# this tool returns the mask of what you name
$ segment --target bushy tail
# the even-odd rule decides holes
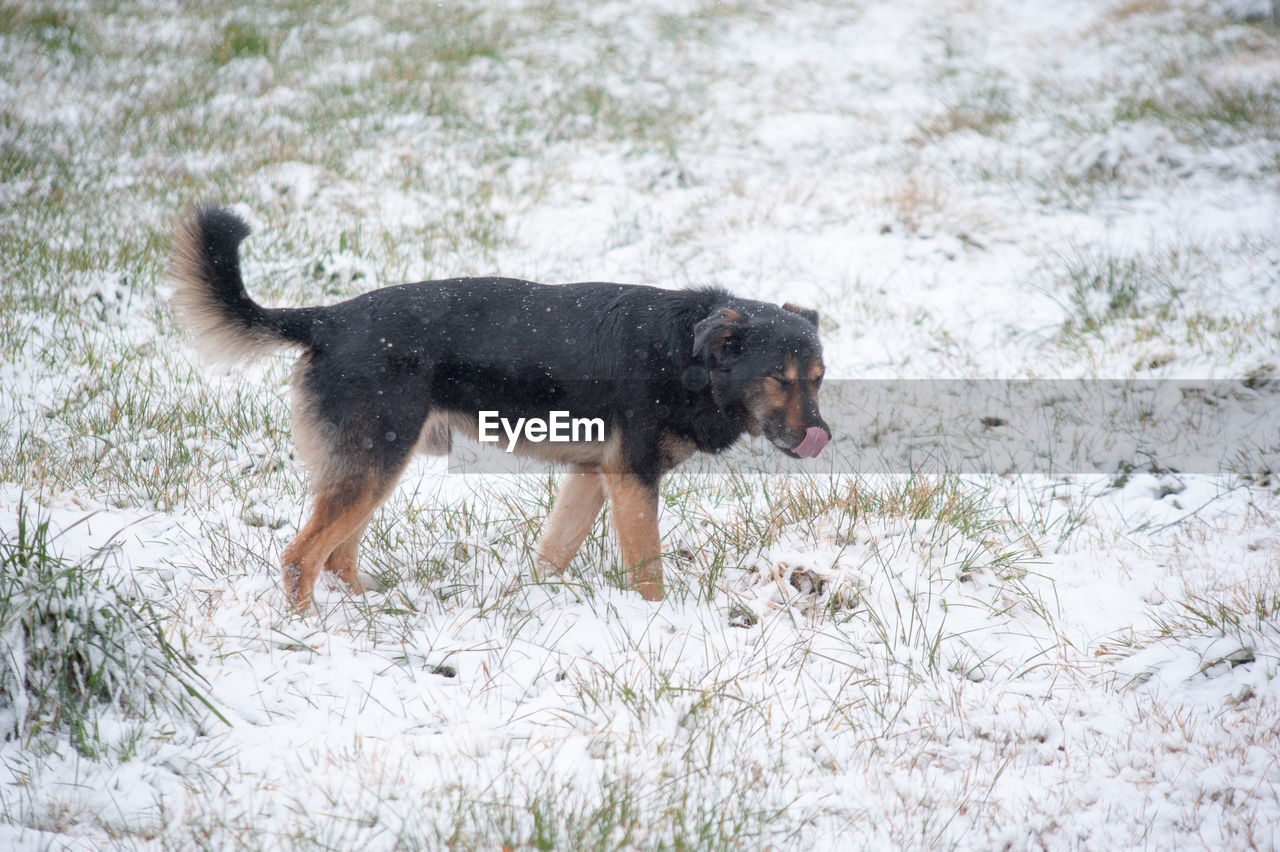
[[[311,330],[316,309],[267,309],[254,302],[245,289],[239,269],[238,245],[252,230],[243,220],[229,211],[215,206],[203,206],[198,208],[178,227],[171,250],[171,276],[177,287],[171,301],[180,324],[193,335],[196,347],[209,359],[221,361],[235,361],[259,356],[286,346],[311,346]]]

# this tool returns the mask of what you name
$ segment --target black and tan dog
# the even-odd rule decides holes
[[[293,606],[309,608],[316,579],[323,568],[360,590],[355,569],[358,543],[374,511],[386,499],[414,451],[447,454],[452,430],[477,437],[479,411],[495,411],[505,418],[547,418],[553,410],[604,421],[604,440],[557,443],[520,439],[514,450],[571,465],[534,554],[540,571],[563,572],[609,495],[621,553],[632,586],[650,601],[663,597],[658,512],[658,480],[696,451],[719,453],[743,434],[762,435],[793,457],[815,457],[831,437],[815,400],[824,369],[814,311],[741,299],[717,289],[670,291],[646,286],[598,283],[549,286],[504,278],[465,278],[386,287],[328,307],[269,309],[256,304],[244,290],[237,251],[250,228],[230,211],[205,206],[180,225],[173,249],[174,307],[202,350],[216,359],[235,360],[290,346],[301,350],[292,378],[295,439],[316,493],[313,514],[283,554],[283,585]]]

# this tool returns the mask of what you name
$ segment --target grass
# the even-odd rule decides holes
[[[7,35],[25,35],[33,37],[45,48],[51,51],[64,51],[74,54],[84,51],[84,46],[76,18],[71,12],[65,10],[45,9],[40,8],[29,10],[13,5],[0,6],[0,33]]]
[[[1160,38],[1150,40],[1146,64],[1150,70],[1139,79],[1130,81],[1115,99],[1110,126],[1157,125],[1167,129],[1197,155],[1214,146],[1240,144],[1251,140],[1274,139],[1280,131],[1280,98],[1265,77],[1256,76],[1252,71],[1275,53],[1275,24],[1257,20],[1243,24],[1196,16],[1152,18],[1167,11],[1162,4],[1133,3],[1116,11],[1117,16],[1130,19],[1151,32],[1152,25],[1160,31]]]
[[[235,59],[253,56],[268,57],[272,46],[267,36],[256,25],[246,22],[232,21],[222,25],[218,39],[210,52],[210,61],[219,65],[224,65]]]
[[[884,208],[893,215],[895,220],[901,224],[909,234],[929,233],[935,228],[940,214],[945,207],[943,192],[927,178],[912,174],[904,179],[899,185],[885,195],[881,203]]]
[[[1086,333],[1095,332],[1108,322],[1154,315],[1156,320],[1168,320],[1178,297],[1178,291],[1171,277],[1138,259],[1110,254],[1096,255],[1080,254],[1067,259],[1065,272],[1069,282],[1068,301],[1074,327]]]
[[[953,94],[946,98],[944,113],[925,126],[925,133],[940,137],[962,131],[969,131],[988,136],[998,134],[1001,128],[1010,123],[1015,116],[1013,95],[1006,80],[997,72],[975,80],[967,81]]]
[[[144,737],[144,723],[155,723],[168,714],[199,720],[202,709],[222,717],[202,693],[202,676],[166,635],[164,618],[147,598],[105,580],[103,567],[112,554],[107,549],[84,561],[67,560],[57,554],[47,518],[32,517],[27,503],[18,504],[17,531],[0,539],[0,706],[6,707],[4,739],[18,738],[26,749],[42,749],[51,741],[65,736],[76,752],[92,760],[104,759],[110,749],[115,760],[128,761],[136,752],[138,738]],[[133,723],[125,737],[114,740],[100,729],[101,719],[114,710]]]
[[[1060,339],[1065,343],[1091,337],[1100,338],[1117,326],[1127,324],[1143,328],[1165,328],[1180,314],[1182,286],[1191,264],[1195,263],[1195,252],[1182,246],[1170,248],[1165,254],[1158,251],[1132,254],[1090,246],[1080,246],[1056,255],[1049,260],[1050,274],[1057,279],[1046,292],[1062,307],[1067,317],[1060,330]]]
[[[1251,649],[1260,634],[1276,634],[1280,629],[1280,576],[1271,574],[1258,577],[1254,582],[1190,594],[1180,601],[1174,613],[1158,620],[1153,636],[1155,640],[1186,638],[1205,634],[1234,638],[1244,649]],[[1222,662],[1224,657],[1206,661],[1206,667]],[[1241,658],[1229,660],[1234,665],[1252,661]]]
[[[1231,681],[1244,672],[1246,676],[1226,697],[1227,706],[1237,707],[1256,701],[1258,682],[1247,675],[1255,663],[1274,660],[1280,652],[1280,595],[1274,558],[1256,575],[1242,580],[1218,581],[1213,579],[1193,585],[1153,615],[1150,628],[1102,644],[1098,653],[1120,662],[1110,675],[1121,689],[1138,690],[1157,678],[1169,685],[1204,685],[1216,680]]]
[[[529,553],[554,494],[554,476],[452,483],[421,467],[373,520],[361,558],[379,589],[357,599],[325,589],[319,613],[299,617],[281,609],[277,558],[305,511],[306,477],[292,459],[285,357],[225,377],[195,365],[164,306],[167,238],[177,217],[197,200],[237,204],[258,226],[243,255],[250,291],[272,305],[335,301],[386,283],[463,274],[619,275],[661,283],[715,283],[786,299],[794,282],[848,281],[822,308],[833,364],[916,375],[972,358],[1004,318],[974,317],[975,334],[931,301],[953,272],[975,282],[1000,274],[1033,233],[1050,241],[1040,277],[1063,317],[1044,336],[1072,366],[1106,364],[1114,350],[1160,341],[1176,354],[1124,352],[1124,362],[1176,368],[1184,352],[1228,353],[1234,364],[1275,346],[1280,313],[1232,314],[1194,296],[1201,278],[1265,283],[1276,243],[1181,240],[1121,249],[1072,230],[1073,216],[1108,217],[1162,179],[1118,172],[1067,179],[1038,139],[1063,127],[1064,145],[1113,122],[1157,123],[1195,149],[1276,135],[1275,97],[1222,83],[1211,62],[1239,55],[1210,28],[1168,42],[1177,61],[1135,52],[1141,85],[1097,92],[1018,80],[988,60],[978,11],[923,52],[927,104],[897,103],[893,82],[850,98],[849,81],[807,54],[866,10],[725,4],[685,13],[556,4],[278,4],[260,10],[220,0],[194,8],[3,6],[0,75],[15,94],[0,101],[0,318],[0,480],[46,496],[64,521],[72,500],[162,519],[119,549],[87,550],[23,500],[0,550],[1,718],[12,719],[0,803],[6,825],[125,845],[568,849],[709,849],[782,847],[1019,845],[998,831],[1055,809],[1075,813],[1078,773],[1125,748],[1077,720],[1095,715],[1092,672],[1047,573],[1084,570],[1112,493],[1070,481],[912,475],[810,477],[676,473],[661,492],[669,600],[654,608],[627,594],[607,513],[561,581],[534,581]],[[1206,659],[1214,671],[1268,663],[1275,590],[1194,589],[1131,647],[1239,635],[1255,656]],[[786,125],[795,110],[837,119],[799,142],[762,142],[761,127]],[[154,785],[166,793],[112,817],[90,793]],[[742,48],[802,28],[797,63]],[[1171,4],[1127,3],[1115,15],[1139,25]],[[980,236],[940,262],[959,220]],[[1047,841],[1105,844],[1041,824]],[[1043,157],[1006,163],[1000,153],[1030,145]],[[1142,748],[1146,721],[1120,716]],[[1011,788],[1040,776],[1055,782],[1043,791]],[[202,696],[237,724],[226,734]],[[213,754],[189,741],[226,742]]]
[[[503,802],[458,800],[453,818],[454,831],[408,844],[430,848],[439,843],[453,849],[482,849],[496,836],[507,848],[541,850],[571,849],[612,850],[635,848],[729,850],[775,838],[764,828],[780,816],[780,809],[759,805],[760,792],[742,787],[721,795],[710,794],[698,783],[696,767],[682,766],[660,800],[644,792],[648,779],[604,776],[584,790],[569,782],[558,782],[554,776],[541,779],[527,790],[528,799]]]
[[[838,478],[774,477],[763,491],[752,477],[729,476],[698,484],[698,500],[677,499],[668,505],[695,508],[676,511],[678,526],[699,531],[682,539],[691,554],[688,567],[677,562],[674,598],[716,605],[728,591],[731,602],[725,617],[733,626],[753,628],[770,618],[802,619],[817,628],[870,633],[894,656],[913,659],[926,671],[937,672],[950,666],[977,680],[985,664],[1018,666],[1016,662],[973,659],[965,647],[964,631],[974,628],[970,615],[996,623],[1012,615],[1029,620],[1028,634],[1042,634],[1049,645],[1035,644],[1039,656],[1056,642],[1054,605],[1042,599],[1031,571],[1038,556],[1037,534],[1012,519],[981,480],[915,475]],[[950,623],[949,607],[964,611],[965,629]],[[716,507],[710,517],[698,513],[700,506]],[[725,506],[741,507],[726,514]]]
[[[1181,137],[1191,142],[1212,144],[1257,136],[1273,139],[1280,130],[1280,98],[1270,89],[1254,89],[1245,84],[1218,83],[1201,75],[1192,75],[1189,81],[1180,75],[1174,76],[1173,83],[1163,80],[1158,90],[1122,97],[1115,111],[1116,120],[1122,122],[1154,122],[1168,127]]]

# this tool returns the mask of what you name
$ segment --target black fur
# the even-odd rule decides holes
[[[211,205],[196,209],[195,218],[201,250],[198,255],[202,275],[208,283],[209,294],[223,309],[231,322],[250,332],[267,331],[286,340],[305,347],[311,346],[310,332],[317,318],[318,310],[314,308],[292,309],[269,309],[259,306],[248,294],[241,278],[238,253],[239,244],[251,233],[250,225],[229,211]]]
[[[821,358],[815,315],[737,297],[717,288],[674,291],[639,285],[584,283],[551,286],[507,278],[465,278],[407,284],[380,289],[328,307],[262,309],[248,296],[240,277],[236,246],[250,230],[234,213],[206,207],[196,213],[214,294],[238,323],[302,347],[311,353],[301,376],[314,402],[313,417],[336,427],[334,452],[386,468],[397,467],[416,441],[427,415],[435,409],[472,415],[481,410],[498,410],[505,418],[546,417],[552,409],[568,410],[573,417],[603,418],[607,436],[620,431],[626,467],[650,485],[665,472],[659,441],[668,437],[690,441],[698,451],[713,453],[729,448],[751,425],[744,395],[746,382],[779,370],[785,354],[810,362]],[[829,430],[814,406],[805,423]],[[787,436],[796,445],[804,434]]]
[[[475,434],[479,411],[495,411],[502,419],[549,418],[553,410],[604,422],[605,440],[553,447],[529,440],[516,449],[571,464],[534,555],[539,571],[562,572],[579,547],[607,496],[632,586],[649,600],[663,597],[658,515],[658,480],[695,451],[720,453],[746,432],[763,435],[789,456],[815,455],[831,435],[815,401],[823,367],[815,311],[742,299],[716,288],[672,291],[637,285],[584,283],[549,286],[505,278],[463,278],[386,287],[328,307],[264,308],[250,298],[241,279],[237,247],[250,230],[238,216],[206,206],[180,226],[174,246],[175,309],[208,354],[230,361],[289,345],[303,350],[294,371],[294,417],[299,453],[311,469],[315,500],[311,517],[282,554],[284,588],[294,607],[307,608],[320,570],[332,572],[357,590],[356,552],[365,524],[393,487],[415,447],[440,453],[454,427]]]

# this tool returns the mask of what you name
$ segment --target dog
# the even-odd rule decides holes
[[[547,285],[506,278],[462,278],[389,286],[327,307],[263,308],[248,295],[239,270],[239,245],[251,230],[241,218],[217,206],[203,206],[179,223],[172,248],[173,307],[177,318],[204,353],[217,360],[238,361],[285,348],[301,350],[291,380],[295,443],[314,490],[311,515],[282,555],[283,588],[292,607],[308,610],[322,569],[362,592],[356,569],[359,542],[374,512],[386,500],[414,452],[448,454],[453,432],[482,437],[480,412],[498,412],[505,418],[545,418],[557,411],[604,424],[589,440],[551,442],[526,434],[512,438],[513,451],[569,465],[533,556],[538,574],[561,574],[579,549],[608,496],[628,584],[648,601],[663,599],[658,511],[660,478],[696,452],[719,453],[743,435],[764,436],[782,452],[795,458],[815,458],[832,436],[816,400],[824,370],[816,310],[736,298],[724,289],[666,290],[649,286],[606,283]]]

